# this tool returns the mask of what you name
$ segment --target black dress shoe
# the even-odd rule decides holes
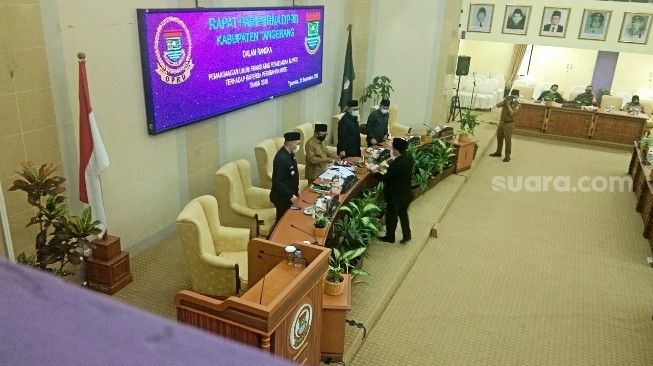
[[[378,241],[379,240],[383,242],[392,243],[396,242],[394,238],[390,238],[386,236],[381,236],[383,237],[378,237]]]
[[[407,237],[409,238],[404,238],[399,242],[402,244],[404,244],[410,241],[411,239],[411,237]]]
[[[501,157],[501,153],[499,152],[495,152],[490,154],[489,155],[489,156],[494,157]]]
[[[508,162],[512,159],[508,156],[506,156],[503,160],[503,162]]]

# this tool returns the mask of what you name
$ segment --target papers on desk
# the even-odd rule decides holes
[[[345,178],[356,175],[350,170],[350,168],[349,167],[339,166],[332,166],[319,176],[321,178],[327,180],[333,180],[333,177],[338,176],[339,178],[344,180]]]

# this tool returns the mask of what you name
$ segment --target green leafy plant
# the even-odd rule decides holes
[[[382,228],[382,224],[378,216],[380,209],[375,205],[370,203],[360,207],[356,202],[350,201],[348,204],[340,208],[339,211],[345,213],[344,217],[336,222],[331,234],[333,246],[342,250],[351,250],[361,247],[365,247],[375,238]]]
[[[17,173],[23,178],[14,181],[10,191],[20,190],[26,192],[28,203],[36,209],[36,213],[30,220],[27,226],[38,225],[38,232],[35,239],[36,256],[32,256],[22,253],[16,258],[20,263],[51,272],[64,277],[75,273],[66,270],[65,266],[70,263],[75,265],[80,263],[80,251],[90,247],[91,243],[88,238],[101,232],[98,226],[100,221],[93,221],[90,207],[84,208],[80,216],[70,215],[63,195],[65,178],[55,175],[58,165],[51,163],[43,164],[38,168],[29,162],[22,163],[23,170]]]
[[[642,149],[646,151],[653,145],[653,138],[652,138],[648,136],[643,136],[638,142],[638,146]]]
[[[382,216],[385,212],[386,208],[386,203],[383,191],[384,191],[384,184],[385,183],[381,182],[373,187],[366,190],[358,197],[351,200],[356,203],[360,207],[364,207],[369,204],[374,204],[379,208],[379,212],[378,217]]]
[[[329,222],[328,218],[322,215],[320,215],[316,217],[314,221],[314,227],[317,228],[326,228],[326,227],[329,223]]]
[[[479,114],[475,113],[468,109],[461,112],[461,119],[460,132],[467,135],[473,135],[475,129],[479,124],[478,120]]]
[[[329,259],[329,267],[326,278],[328,282],[339,283],[343,280],[342,274],[349,273],[354,277],[359,276],[368,276],[369,272],[361,268],[356,268],[354,264],[363,254],[367,248],[365,247],[361,247],[352,250],[342,251],[337,248],[332,248],[332,254]]]
[[[391,84],[391,80],[386,76],[376,76],[370,84],[364,88],[361,97],[359,98],[361,103],[364,103],[371,99],[376,103],[380,99],[389,99],[391,94],[390,91],[395,92]]]

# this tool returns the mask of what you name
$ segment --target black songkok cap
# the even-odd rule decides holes
[[[382,99],[380,103],[381,106],[389,107],[390,105],[390,100],[386,99]]]
[[[285,142],[295,141],[300,140],[300,133],[298,132],[288,132],[284,134],[284,138]]]
[[[322,123],[319,123],[315,124],[315,132],[327,132],[327,125]]]
[[[408,146],[408,141],[402,138],[394,138],[392,142],[392,143],[393,148],[402,152],[406,150]]]
[[[358,100],[351,100],[347,103],[347,107],[358,107],[359,103],[358,105]]]

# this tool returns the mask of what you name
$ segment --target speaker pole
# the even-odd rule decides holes
[[[458,75],[458,83],[455,96],[452,97],[452,99],[448,121],[452,121],[451,122],[455,121],[456,117],[459,116],[461,121],[462,121],[462,116],[460,103],[459,96],[459,91],[460,87],[461,77],[462,76]]]

